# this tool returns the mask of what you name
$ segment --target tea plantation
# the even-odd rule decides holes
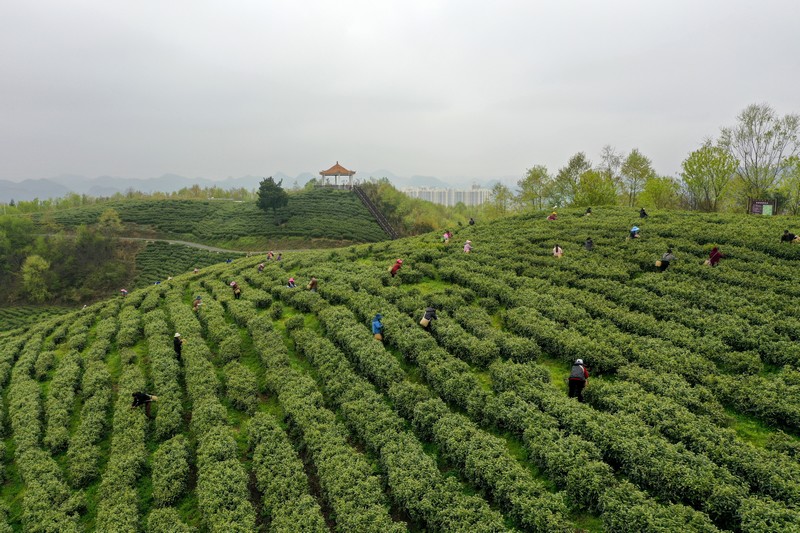
[[[288,205],[274,213],[261,211],[254,202],[239,202],[220,200],[130,200],[97,204],[34,216],[37,221],[47,220],[68,228],[74,228],[81,224],[95,224],[104,210],[111,208],[118,212],[122,222],[154,236],[185,240],[234,249],[266,250],[272,248],[314,248],[383,240],[386,236],[370,213],[355,195],[347,191],[327,189],[316,189],[290,194]]]
[[[296,253],[259,271],[260,256],[215,265],[64,316],[44,319],[30,327],[0,334],[0,378],[4,443],[1,531],[213,532],[290,531],[388,532],[399,531],[614,531],[627,532],[800,531],[800,286],[795,282],[800,246],[778,242],[788,219],[672,213],[638,219],[634,210],[598,209],[589,217],[567,212],[552,222],[542,216],[514,217],[461,229],[447,245],[435,234],[326,251]],[[567,396],[566,379],[575,358],[583,358],[591,373],[583,404]],[[157,395],[150,419],[130,402],[137,390]],[[384,342],[373,339],[369,325],[376,312],[383,314]],[[664,273],[653,265],[670,246],[677,258]],[[726,256],[716,268],[702,264],[715,244]],[[417,324],[429,304],[439,312],[428,331]],[[172,348],[175,331],[185,340],[180,358]],[[387,271],[396,258],[405,260],[396,278]],[[319,279],[318,293],[305,289],[311,275]],[[641,227],[641,238],[626,239],[633,224]],[[241,286],[241,299],[235,299],[229,281]],[[561,260],[551,254],[555,243],[565,250]],[[587,236],[594,240],[594,251],[583,249]],[[462,252],[465,240],[472,240],[472,254]],[[299,281],[296,289],[285,287],[289,276]],[[203,303],[195,312],[191,302],[199,295]]]
[[[23,327],[34,323],[48,317],[64,314],[71,311],[74,311],[74,307],[71,308],[58,306],[44,306],[22,305],[24,306],[0,307],[0,330],[8,330]]]

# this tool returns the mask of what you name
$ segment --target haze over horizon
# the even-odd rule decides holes
[[[579,150],[596,162],[606,143],[625,153],[636,147],[651,159],[657,172],[674,176],[682,160],[707,137],[715,137],[749,104],[767,102],[781,115],[800,111],[796,94],[800,83],[794,22],[800,14],[800,4],[786,0],[686,2],[576,1],[538,3],[503,1],[490,4],[454,1],[265,3],[253,1],[160,3],[38,0],[0,4],[0,118],[0,180],[42,179],[66,174],[144,178],[173,174],[214,178],[252,175],[316,173],[337,161],[356,170],[387,169],[400,176],[473,177],[520,176],[534,164],[545,164],[553,173]]]

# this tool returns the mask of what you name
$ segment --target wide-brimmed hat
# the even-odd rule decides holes
[[[174,338],[175,336],[176,338],[181,336],[181,334],[177,332],[174,334]]]
[[[236,282],[235,281],[231,281],[230,284],[231,288],[232,287],[236,285]]]

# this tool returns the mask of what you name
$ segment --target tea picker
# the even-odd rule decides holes
[[[157,396],[142,392],[132,392],[133,401],[131,407],[132,408],[136,408],[145,405],[145,413],[148,418],[152,418],[151,413],[151,402],[159,400]]]
[[[656,261],[655,266],[659,268],[660,272],[664,272],[669,266],[671,262],[676,260],[676,258],[672,251],[672,249],[668,249],[662,256],[660,260]]]
[[[180,360],[182,355],[182,345],[184,341],[179,332],[174,333],[174,343],[173,341],[174,350],[178,359]]]
[[[568,396],[571,398],[576,397],[579,403],[584,403],[583,391],[588,381],[589,373],[584,364],[582,359],[577,359],[573,365],[568,380]]]
[[[395,277],[397,273],[402,266],[403,264],[403,260],[401,259],[397,259],[395,263],[390,269],[390,276]]]
[[[424,328],[428,328],[429,324],[430,324],[431,320],[437,320],[438,318],[436,314],[436,310],[430,306],[425,309],[422,319],[420,321],[420,325]]]
[[[383,331],[382,316],[380,313],[377,313],[373,319],[372,324],[372,332],[375,339],[381,341],[383,340],[382,331]]]

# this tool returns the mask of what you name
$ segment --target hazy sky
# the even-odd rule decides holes
[[[800,111],[800,40],[797,31],[800,2],[719,0],[541,1],[350,1],[46,0],[7,0],[0,3],[0,179],[44,178],[64,173],[148,178],[168,173],[216,178],[254,174],[316,172],[336,162],[362,172],[386,168],[399,175],[474,176],[520,175],[536,163],[556,171],[574,152],[585,151],[595,162],[606,143],[626,153],[637,146],[662,174],[676,174],[682,160],[708,136],[716,136],[747,104],[767,102],[781,114]]]

